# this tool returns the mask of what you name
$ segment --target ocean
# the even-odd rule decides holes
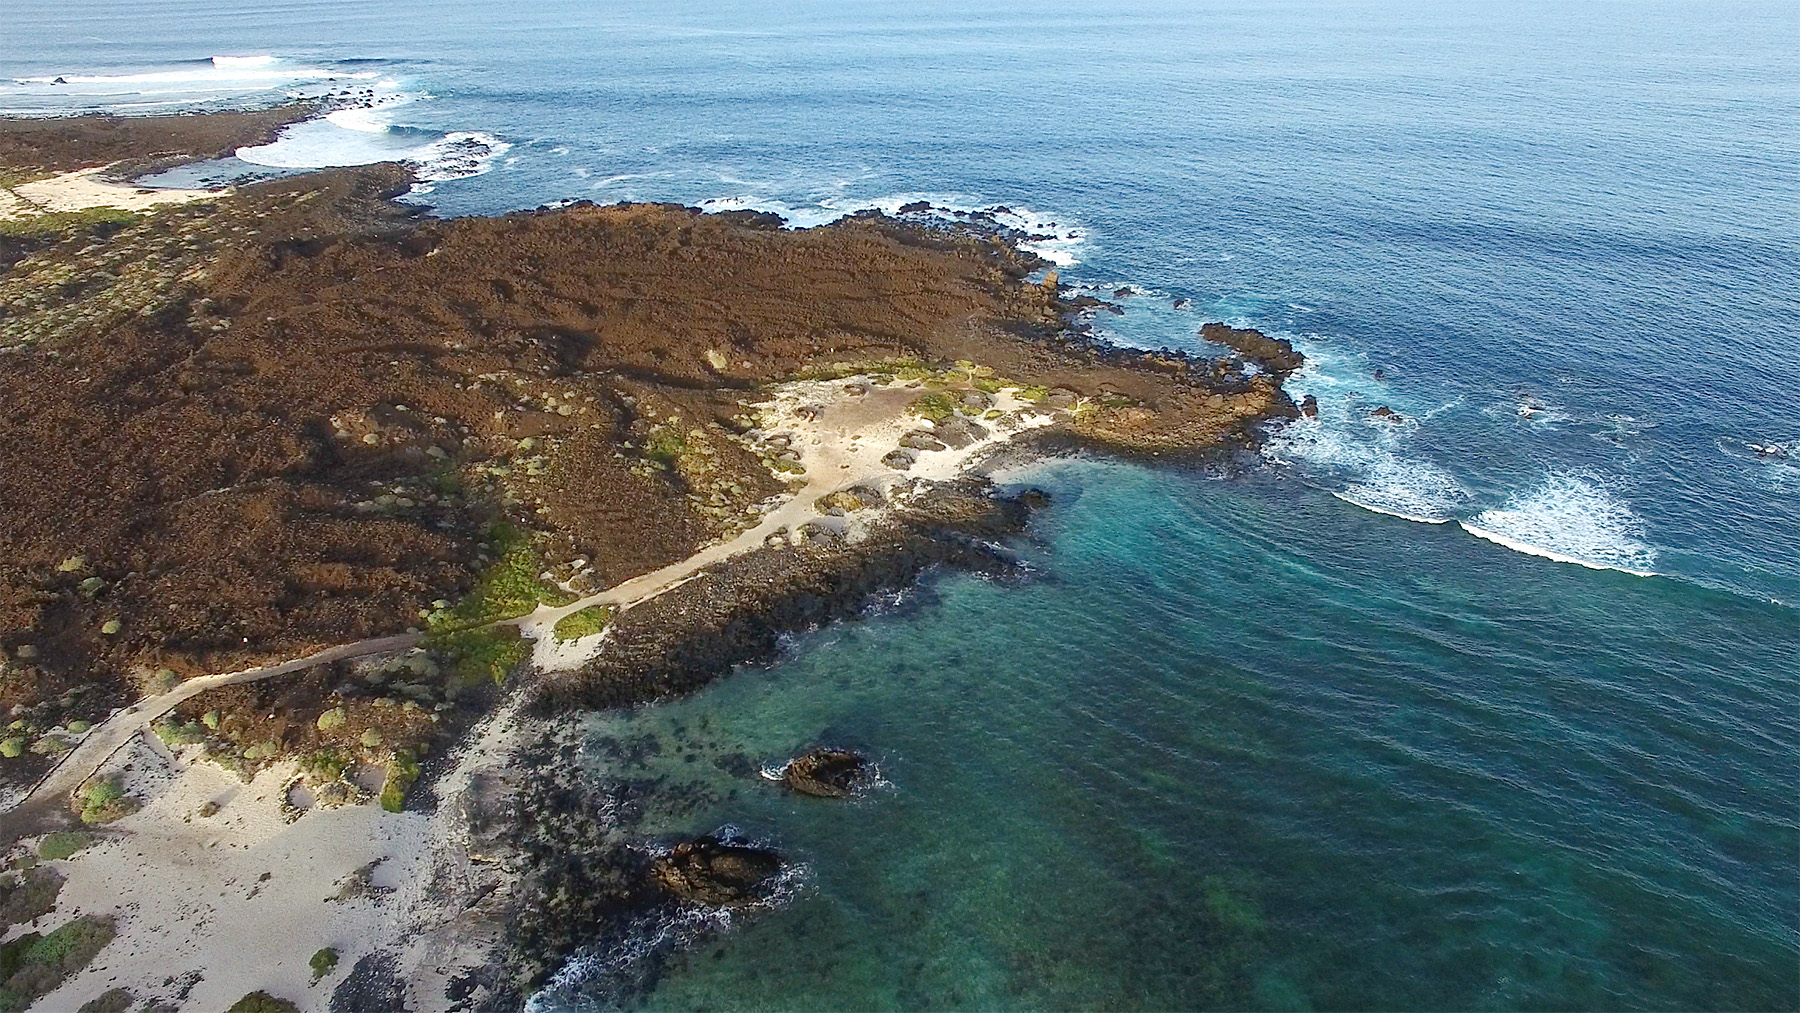
[[[594,776],[655,777],[669,787],[648,825],[670,837],[731,827],[790,853],[800,868],[771,910],[650,930],[638,944],[581,955],[533,1004],[544,1010],[596,1008],[1791,1008],[1800,1007],[1800,330],[1800,14],[1784,3],[1549,2],[875,3],[143,3],[13,1],[0,34],[0,111],[171,111],[349,91],[371,102],[161,183],[403,157],[421,167],[415,200],[452,216],[586,199],[778,210],[798,226],[920,199],[963,210],[1004,206],[1068,282],[1120,305],[1094,323],[1120,343],[1199,350],[1198,325],[1218,319],[1291,338],[1310,359],[1290,387],[1321,410],[1272,440],[1248,476],[1087,460],[1049,461],[1000,479],[1049,489],[1054,503],[1016,548],[1030,569],[1021,583],[939,574],[863,619],[794,638],[778,664],[742,671],[689,698],[590,719]],[[827,741],[875,755],[885,783],[849,805],[799,800],[740,770]],[[633,762],[606,743],[654,740]]]

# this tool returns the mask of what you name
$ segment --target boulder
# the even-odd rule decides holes
[[[790,788],[800,793],[817,797],[840,798],[850,796],[867,777],[868,765],[862,756],[854,751],[826,748],[819,748],[794,759],[784,769],[783,781]]]
[[[912,452],[904,449],[897,449],[890,452],[880,460],[883,465],[896,470],[907,470],[915,463],[916,457]]]
[[[954,416],[938,422],[934,430],[934,436],[952,448],[962,449],[988,436],[988,430],[980,424],[970,419],[958,416]]]
[[[1301,406],[1301,413],[1308,418],[1316,418],[1318,415],[1318,403],[1316,398],[1312,393],[1305,396]]]
[[[715,907],[745,904],[759,899],[758,888],[781,869],[781,856],[769,850],[727,843],[710,835],[680,843],[652,863],[650,877],[653,883],[680,899]]]
[[[940,451],[946,449],[946,444],[937,439],[933,434],[920,430],[906,433],[899,442],[900,447],[923,451]]]
[[[1396,424],[1406,422],[1406,417],[1384,405],[1375,409],[1371,414],[1371,419]]]

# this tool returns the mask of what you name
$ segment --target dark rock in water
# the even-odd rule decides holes
[[[1371,414],[1372,419],[1398,424],[1406,421],[1406,417],[1394,411],[1389,407],[1384,405],[1375,409]]]
[[[1308,393],[1305,397],[1301,405],[1301,414],[1308,418],[1317,418],[1319,410],[1317,400],[1314,395]]]
[[[1375,380],[1380,381],[1385,379],[1385,370],[1378,368],[1374,370],[1372,375]]]
[[[1036,488],[1028,488],[1017,494],[1016,500],[1029,509],[1036,510],[1046,507],[1050,502],[1051,498],[1049,492]]]
[[[1256,330],[1235,328],[1216,322],[1204,324],[1200,335],[1203,339],[1235,349],[1282,379],[1305,363],[1304,356],[1295,350],[1285,339],[1271,338]]]
[[[899,470],[907,470],[917,461],[914,454],[904,449],[897,449],[890,452],[881,459],[882,465]]]
[[[901,205],[898,209],[898,213],[903,214],[907,214],[922,213],[932,211],[933,205],[927,201],[916,201]]]
[[[928,451],[940,451],[946,449],[946,445],[929,432],[921,430],[907,433],[898,441],[901,447],[915,450]]]
[[[650,871],[651,880],[666,891],[682,899],[711,906],[726,906],[746,903],[758,899],[757,888],[777,873],[781,866],[780,856],[771,851],[742,845],[728,844],[713,837],[707,836],[678,844],[666,855],[655,860]]]
[[[1121,287],[1113,291],[1113,298],[1122,298],[1131,296],[1135,294],[1133,290],[1129,287]]]
[[[951,448],[962,449],[987,436],[988,432],[986,428],[970,419],[958,416],[953,416],[938,423],[932,434]]]
[[[1176,309],[1186,309],[1190,304],[1190,299],[1183,297],[1178,297],[1173,299],[1172,303],[1172,307]]]
[[[787,765],[783,775],[784,784],[798,792],[817,797],[841,798],[849,796],[866,777],[867,765],[863,757],[854,751],[820,748],[796,758]]]

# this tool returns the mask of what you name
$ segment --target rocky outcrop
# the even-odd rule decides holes
[[[679,844],[651,864],[650,878],[657,886],[679,899],[715,907],[740,905],[760,899],[760,888],[781,869],[780,855],[768,850],[724,842],[714,837],[708,836]]]
[[[851,750],[820,748],[793,759],[783,771],[783,782],[794,791],[811,796],[826,798],[841,798],[850,796],[867,778],[868,764],[860,754]]]
[[[1204,339],[1236,350],[1257,363],[1263,368],[1283,379],[1304,364],[1304,357],[1287,340],[1270,337],[1257,330],[1234,328],[1222,323],[1203,324],[1200,336]]]
[[[990,483],[974,479],[936,488],[874,524],[861,541],[814,541],[736,556],[613,619],[604,652],[578,671],[547,677],[533,689],[532,711],[545,715],[569,708],[626,705],[696,688],[738,664],[773,657],[781,634],[852,616],[879,593],[910,584],[930,565],[944,564],[997,574],[1011,573],[1017,565],[991,541],[1022,530],[1030,509],[1022,497],[997,497]],[[1030,501],[1042,503],[1041,492]]]

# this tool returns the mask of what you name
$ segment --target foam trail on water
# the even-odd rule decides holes
[[[273,55],[226,55],[120,73],[69,72],[14,78],[0,84],[0,112],[38,114],[83,110],[124,111],[145,107],[225,99],[242,101],[260,91],[279,94],[292,89],[314,94],[335,85],[373,81],[378,75],[372,71],[349,71],[288,61]]]
[[[1468,501],[1468,494],[1450,473],[1425,458],[1404,454],[1404,444],[1413,427],[1369,419],[1371,381],[1367,362],[1319,343],[1296,340],[1308,363],[1288,381],[1288,389],[1298,399],[1311,395],[1317,399],[1319,417],[1297,420],[1269,442],[1264,452],[1271,459],[1300,468],[1341,500],[1364,509],[1415,522],[1439,524],[1453,520]],[[1417,413],[1428,418],[1431,410]]]
[[[1611,569],[1642,576],[1654,576],[1655,551],[1640,540],[1643,526],[1627,505],[1595,482],[1575,475],[1553,475],[1530,492],[1513,497],[1504,507],[1485,511],[1459,524],[1471,534],[1522,553],[1599,569]]]

